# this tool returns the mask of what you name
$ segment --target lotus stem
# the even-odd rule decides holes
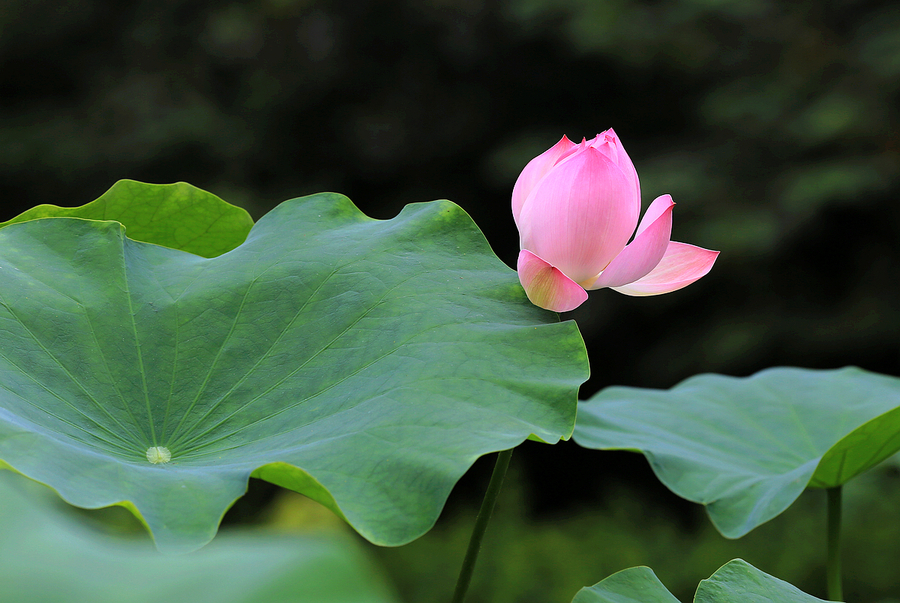
[[[827,561],[826,566],[827,594],[830,601],[843,601],[840,546],[841,532],[842,498],[842,486],[838,486],[826,489],[827,495]]]
[[[513,449],[508,449],[498,453],[492,475],[474,525],[473,530],[458,578],[451,603],[462,603],[468,590],[483,538],[508,469]]]

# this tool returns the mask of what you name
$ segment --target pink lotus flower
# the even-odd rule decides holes
[[[609,130],[577,145],[564,136],[557,144],[529,162],[516,181],[512,195],[512,212],[521,237],[517,267],[520,280],[530,300],[537,306],[559,312],[573,310],[588,298],[586,291],[606,287],[628,295],[643,296],[667,293],[687,286],[709,272],[719,252],[670,241],[674,203],[669,195],[662,195],[652,202],[638,225],[640,210],[640,188],[636,170],[613,130]]]

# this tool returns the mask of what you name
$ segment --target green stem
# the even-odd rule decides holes
[[[484,535],[509,465],[513,450],[509,449],[499,452],[496,461],[495,466],[471,535],[467,551],[461,568],[451,603],[462,603],[467,592]]]
[[[842,486],[827,488],[827,560],[826,569],[828,598],[833,601],[843,601],[840,545],[842,505]]]

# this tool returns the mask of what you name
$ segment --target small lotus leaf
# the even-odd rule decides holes
[[[701,581],[694,598],[694,603],[825,603],[822,599],[808,595],[790,584],[767,574],[740,559],[735,559],[724,565],[708,579]],[[677,599],[663,586],[652,570],[646,567],[635,567],[618,572],[593,586],[584,588],[577,594],[572,603],[678,603]]]
[[[644,453],[658,478],[674,493],[705,506],[713,523],[726,537],[737,538],[786,510],[807,486],[826,488],[839,486],[900,450],[900,379],[851,367],[835,370],[814,370],[780,367],[763,371],[744,379],[711,374],[693,377],[668,390],[610,387],[580,405],[574,439],[586,448],[635,450]]]
[[[591,587],[586,587],[577,593],[572,603],[679,603],[677,599],[668,591],[649,567],[634,567],[617,572]]]
[[[12,224],[48,217],[73,217],[96,220],[114,220],[126,226],[128,238],[190,252],[205,257],[213,257],[234,249],[245,240],[253,224],[251,217],[244,209],[230,204],[216,196],[186,183],[164,184],[149,184],[128,180],[120,180],[96,200],[78,207],[63,207],[47,204],[36,206],[9,220],[0,224],[0,228]]]

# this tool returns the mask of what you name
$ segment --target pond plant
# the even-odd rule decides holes
[[[0,600],[21,601],[78,600],[106,601],[187,600],[266,601],[282,596],[305,601],[391,601],[390,591],[349,540],[286,538],[261,533],[214,538],[224,514],[255,477],[302,494],[324,505],[374,545],[398,546],[418,538],[434,525],[453,487],[480,456],[498,454],[452,601],[464,601],[483,537],[514,448],[529,439],[550,445],[569,438],[585,448],[641,452],[663,484],[680,496],[704,506],[720,533],[736,539],[786,510],[807,487],[827,491],[827,590],[830,600],[843,600],[840,565],[841,486],[900,450],[900,379],[852,368],[822,371],[778,366],[746,378],[699,374],[668,390],[610,387],[579,403],[578,391],[589,375],[588,356],[576,323],[557,316],[584,303],[590,290],[609,288],[634,296],[668,294],[708,274],[718,253],[671,240],[674,201],[667,194],[655,198],[641,218],[638,172],[612,129],[576,144],[565,138],[526,165],[512,191],[512,212],[522,243],[516,272],[500,262],[467,212],[449,201],[411,204],[390,220],[372,220],[340,194],[323,193],[285,201],[254,224],[246,211],[185,183],[160,185],[121,180],[96,201],[75,208],[39,205],[0,226],[0,466],[46,485],[71,505],[87,509],[124,506],[146,526],[159,552],[131,543],[100,541],[29,488],[0,481]],[[698,586],[696,602],[820,601],[740,560],[733,560]],[[626,569],[574,594],[573,603],[677,601],[649,568]]]

